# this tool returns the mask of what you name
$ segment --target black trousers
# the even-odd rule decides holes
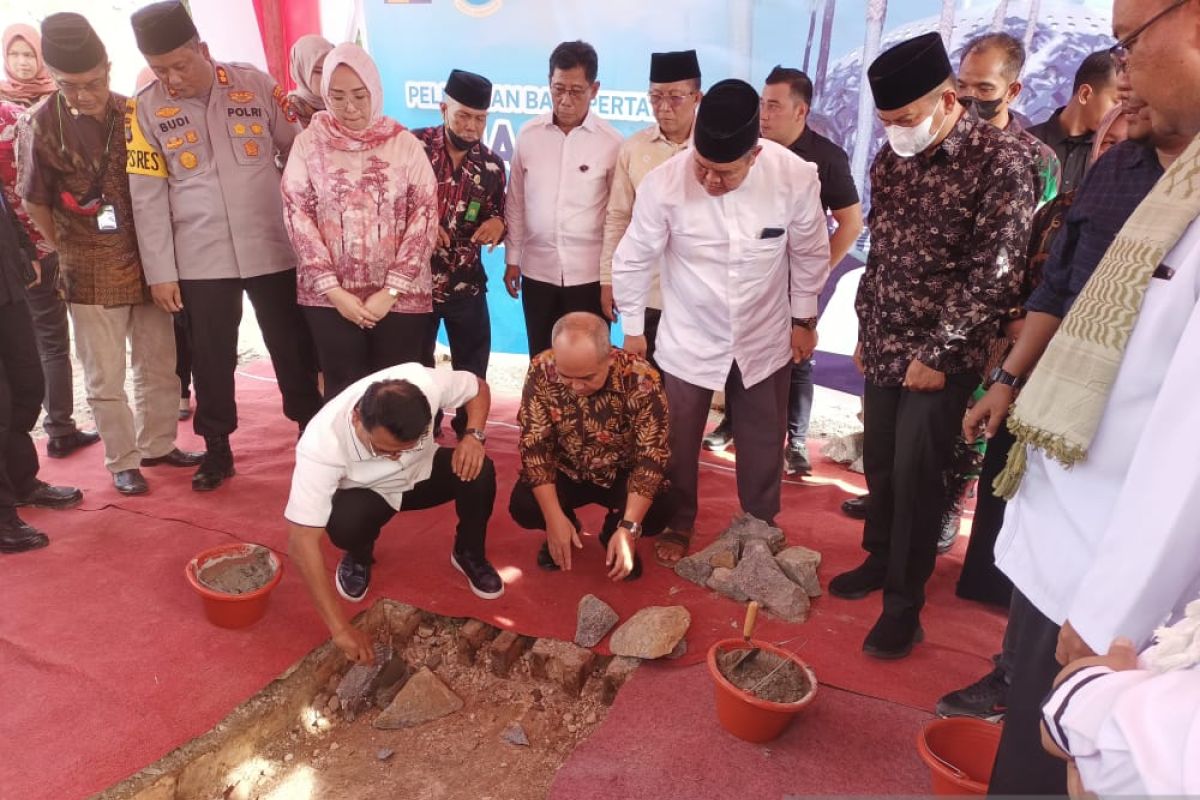
[[[552,346],[551,337],[553,327],[557,320],[567,313],[577,311],[591,312],[603,317],[600,300],[600,285],[598,281],[574,286],[560,286],[524,277],[521,284],[521,295],[531,358]]]
[[[430,314],[389,313],[371,329],[361,328],[343,317],[335,308],[306,306],[302,310],[313,340],[324,379],[325,400],[331,399],[352,383],[382,369],[404,363],[422,361]]]
[[[463,481],[454,474],[452,466],[453,448],[441,447],[435,454],[431,475],[403,494],[400,513],[426,509],[454,501],[458,519],[454,547],[455,552],[484,557],[487,525],[493,510],[496,491],[496,475],[494,463],[487,457],[479,474],[473,481]],[[326,528],[332,542],[339,548],[349,552],[356,561],[366,564],[374,563],[373,550],[382,529],[397,513],[381,495],[369,489],[356,488],[336,491],[334,495],[331,515]]]
[[[39,284],[26,290],[29,310],[32,317],[37,349],[40,354],[45,385],[45,390],[42,404],[46,412],[44,428],[49,437],[69,436],[77,431],[74,415],[73,371],[70,356],[70,335],[67,303],[59,294],[59,281],[58,254],[54,253],[40,259],[41,269],[41,280]]]
[[[661,321],[662,310],[647,307],[644,313],[644,335],[647,341],[647,349],[646,358],[657,370],[659,367],[654,357],[656,346],[656,341],[658,329]]]
[[[234,375],[236,369],[238,328],[242,317],[242,292],[249,296],[278,380],[285,416],[303,428],[321,407],[321,398],[317,388],[317,368],[311,340],[296,301],[296,273],[294,269],[246,279],[181,280],[180,284],[193,351],[192,373],[196,397],[196,411],[193,419],[195,432],[202,436],[226,436],[238,429]]]
[[[1004,520],[1006,502],[994,494],[992,486],[996,477],[1003,469],[1015,439],[1003,424],[994,437],[988,442],[980,474],[978,495],[967,550],[955,593],[962,598],[1008,607],[1011,601],[1013,588],[1011,582],[995,564],[994,548]]]
[[[180,382],[180,396],[184,399],[190,399],[191,395],[192,367],[191,343],[189,337],[185,311],[173,314],[176,349],[176,373]]]
[[[867,382],[864,395],[864,471],[871,500],[864,526],[863,547],[877,565],[886,569],[883,605],[885,614],[892,616],[919,612],[925,603],[924,586],[933,570],[943,514],[946,506],[944,473],[954,464],[955,450],[967,402],[979,380],[975,374],[948,374],[945,388],[936,392],[911,392],[900,387],[883,387]]]
[[[1041,744],[1040,726],[1042,704],[1061,668],[1054,656],[1060,627],[1041,614],[1019,591],[1014,591],[1006,643],[1011,636],[1013,647],[1013,661],[1007,713],[989,789],[990,795],[1066,795],[1066,763],[1046,753]]]
[[[39,417],[45,385],[41,361],[34,338],[33,322],[26,301],[20,300],[0,306],[0,523],[11,523],[17,521],[16,500],[32,491],[37,486],[38,458],[30,434]]]
[[[627,484],[629,473],[624,471],[619,474],[611,487],[604,487],[595,483],[574,481],[560,472],[556,481],[556,492],[560,506],[572,522],[579,525],[575,510],[585,505],[596,504],[606,509],[606,515],[600,535],[607,537],[614,532],[623,518],[628,494]],[[510,498],[509,512],[515,522],[521,527],[528,530],[545,531],[547,526],[545,518],[530,486],[522,480],[517,480]],[[675,510],[676,496],[668,491],[655,498],[642,521],[643,535],[652,536],[659,534],[666,528]]]
[[[454,370],[468,371],[480,378],[486,380],[491,344],[490,314],[485,291],[474,296],[455,298],[443,303],[435,303],[429,326],[423,363],[430,367],[434,366],[434,354],[439,327],[444,322],[451,355],[451,363]],[[455,430],[461,432],[466,426],[466,410],[460,407],[456,413],[454,423]],[[438,409],[435,430],[440,429],[442,409]]]

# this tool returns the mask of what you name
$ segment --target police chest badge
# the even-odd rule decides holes
[[[228,92],[228,96],[231,101],[241,104],[247,104],[254,100],[255,96],[254,92],[242,90],[236,90]]]
[[[165,106],[159,108],[155,111],[155,115],[160,118],[165,119],[171,118],[178,115],[182,109],[179,107]]]
[[[166,140],[165,145],[168,150],[175,150],[179,148],[184,144],[184,140],[179,137],[171,137]]]
[[[185,151],[180,154],[179,159],[180,164],[187,170],[194,170],[198,165],[198,158],[192,151]]]
[[[236,123],[233,128],[233,131],[236,136],[245,136],[247,129],[245,125],[241,123]]]
[[[257,136],[263,134],[264,130],[262,125],[257,123],[253,123],[250,128],[252,134]]]
[[[192,144],[197,144],[199,141],[199,137],[196,131],[188,130],[184,135],[187,143]]]
[[[254,140],[248,140],[243,143],[244,152],[248,158],[258,158],[261,152],[260,144]]]

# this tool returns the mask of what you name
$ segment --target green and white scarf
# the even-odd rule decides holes
[[[1019,487],[1026,468],[1029,447],[1037,448],[1067,468],[1084,460],[1097,430],[1153,273],[1200,213],[1200,137],[1196,138],[1171,166],[1123,226],[1065,318],[1017,400],[1008,419],[1008,427],[1016,439],[1003,472],[994,480],[995,495],[1011,500]]]

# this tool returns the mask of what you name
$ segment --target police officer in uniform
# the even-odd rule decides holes
[[[193,349],[193,372],[196,391],[195,431],[206,439],[207,456],[193,478],[193,490],[209,492],[235,473],[229,437],[237,426],[234,380],[243,290],[249,295],[276,373],[286,415],[302,429],[321,406],[312,344],[296,302],[296,258],[284,227],[279,168],[300,128],[282,90],[271,77],[249,65],[214,62],[181,1],[169,0],[148,5],[131,16],[139,49],[158,78],[138,93],[135,112],[127,119],[128,163],[136,226],[145,271],[155,302],[172,313],[185,313]]]

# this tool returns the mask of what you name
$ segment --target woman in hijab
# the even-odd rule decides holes
[[[33,27],[23,24],[15,24],[7,27],[3,32],[4,64],[5,79],[0,82],[0,100],[28,108],[57,89],[42,60],[40,35]]]
[[[333,48],[332,44],[322,37],[314,34],[300,37],[294,44],[290,52],[290,74],[296,88],[289,94],[289,102],[296,113],[303,128],[307,128],[313,115],[318,111],[325,110],[325,102],[320,93],[322,78],[322,67],[324,59]]]
[[[325,59],[321,93],[328,110],[315,113],[309,127],[296,138],[283,178],[286,223],[298,258],[298,299],[315,340],[328,399],[353,382],[385,367],[421,359],[432,302],[430,259],[438,228],[435,178],[422,144],[397,121],[382,115],[383,96],[378,70],[362,47],[349,43],[336,46]]]

